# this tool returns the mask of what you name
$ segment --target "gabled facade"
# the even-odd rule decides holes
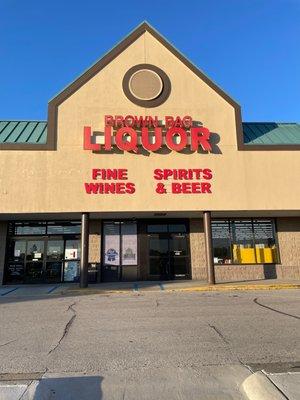
[[[88,267],[90,280],[193,279],[226,280],[262,279],[268,277],[294,278],[300,276],[300,214],[299,210],[300,130],[298,124],[242,124],[240,106],[147,24],[143,23],[117,46],[49,102],[48,122],[16,122],[3,121],[0,125],[1,202],[0,265],[4,283],[74,281],[79,280],[81,261],[81,278],[84,285]]]

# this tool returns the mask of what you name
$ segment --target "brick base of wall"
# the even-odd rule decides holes
[[[225,265],[215,266],[216,282],[232,282],[252,280],[274,279],[289,280],[300,280],[300,268],[296,266],[294,267],[280,265],[270,264],[259,264],[255,265]]]
[[[281,263],[282,264],[231,265],[233,264],[221,265],[215,265],[216,282],[232,282],[252,280],[274,279],[289,280],[300,280],[300,218],[286,218],[277,218],[278,241]],[[207,280],[204,232],[202,219],[190,219],[190,243],[192,280]]]

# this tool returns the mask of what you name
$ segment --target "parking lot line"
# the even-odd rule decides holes
[[[17,290],[18,289],[20,288],[18,287],[16,288],[14,288],[6,292],[1,294],[1,296],[4,296],[12,292]]]
[[[137,283],[134,283],[133,291],[136,291],[134,292],[139,291],[139,288]]]
[[[58,285],[51,288],[51,289],[47,291],[47,294],[50,294],[51,293],[60,287],[60,285]]]

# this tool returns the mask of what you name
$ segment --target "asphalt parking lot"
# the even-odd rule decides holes
[[[7,383],[16,382],[26,385],[31,382],[43,378],[44,386],[52,388],[58,396],[67,388],[70,399],[177,399],[244,399],[241,389],[242,382],[255,371],[277,366],[277,373],[297,373],[299,362],[299,310],[300,290],[258,291],[199,292],[135,291],[132,287],[128,293],[72,295],[59,295],[61,288],[54,289],[55,284],[37,288],[34,295],[29,295],[29,286],[9,292],[7,288],[1,288],[0,305],[1,326],[0,337],[0,380]],[[67,399],[65,393],[62,397],[53,397]]]

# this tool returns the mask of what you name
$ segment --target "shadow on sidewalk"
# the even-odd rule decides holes
[[[102,400],[102,394],[101,385],[103,378],[99,376],[68,376],[66,377],[46,377],[35,383],[35,385],[30,385],[28,388],[28,398],[34,400],[43,400],[47,399],[56,400],[66,399],[79,400]]]

